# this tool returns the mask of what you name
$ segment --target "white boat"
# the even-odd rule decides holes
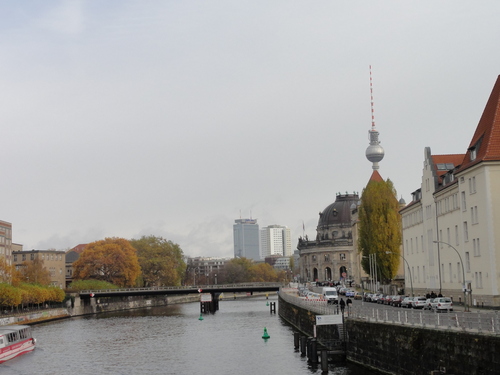
[[[36,341],[32,336],[31,327],[26,325],[11,325],[9,326],[4,326],[0,327],[0,363],[2,363],[18,356],[34,350]]]

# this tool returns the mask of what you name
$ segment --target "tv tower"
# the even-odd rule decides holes
[[[371,64],[370,67],[370,84],[371,104],[371,108],[372,122],[371,129],[368,131],[369,135],[370,145],[366,150],[366,156],[369,161],[372,162],[372,170],[379,170],[379,162],[383,159],[384,155],[384,150],[380,143],[378,139],[379,133],[375,128],[374,111],[373,89],[372,82],[372,77]]]

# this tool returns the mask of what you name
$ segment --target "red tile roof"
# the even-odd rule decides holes
[[[80,244],[71,249],[66,252],[68,253],[72,251],[76,252],[76,253],[80,254],[82,253],[84,249],[87,244]]]
[[[376,182],[382,182],[384,181],[380,174],[379,174],[378,170],[373,170],[373,172],[370,178],[369,182],[375,181]]]
[[[442,176],[446,174],[451,168],[443,170],[438,169],[437,164],[453,164],[454,168],[460,166],[464,158],[465,154],[446,154],[444,155],[431,155],[435,170],[439,179],[439,184],[443,183],[442,182]]]
[[[483,161],[500,161],[500,76],[498,76],[475,132],[461,166],[459,171],[464,170],[474,165]],[[476,146],[476,156],[474,160],[471,160],[471,150]]]

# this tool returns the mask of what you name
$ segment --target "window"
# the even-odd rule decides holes
[[[443,281],[444,283],[446,279],[445,276],[445,269],[444,264],[441,264],[441,277]]]
[[[459,238],[458,225],[455,225],[455,241],[456,245],[459,245]]]
[[[462,200],[462,211],[466,211],[466,200],[465,191],[463,191],[461,192]]]
[[[452,263],[449,263],[449,280],[451,284],[453,282],[452,277]]]
[[[450,229],[448,226],[447,231],[447,243],[451,243],[450,233]]]
[[[346,258],[346,257],[345,253],[341,253],[340,256],[340,260],[345,260]]]
[[[475,239],[473,239],[473,246],[474,256],[480,256],[480,245],[479,238]]]
[[[468,274],[470,271],[470,259],[469,252],[465,252],[465,270]]]
[[[30,259],[33,260],[35,259],[35,254],[32,253],[30,256]]]
[[[468,242],[468,227],[467,222],[463,222],[464,236],[464,242]]]
[[[462,268],[460,262],[457,262],[457,270],[458,280],[459,282],[463,282],[462,277]]]
[[[26,261],[26,254],[23,254],[22,256],[22,260],[25,261]]]
[[[17,255],[14,255],[14,262],[17,262]]]
[[[423,235],[421,235],[421,241],[422,251],[423,253],[425,249],[424,248],[424,242]]]
[[[474,161],[475,160],[477,156],[477,152],[475,147],[470,149],[470,161]]]

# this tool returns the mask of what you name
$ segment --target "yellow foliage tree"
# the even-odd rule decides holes
[[[49,270],[44,267],[44,261],[36,257],[33,261],[24,261],[21,266],[17,272],[17,277],[21,282],[32,283],[43,285],[50,285],[51,281],[51,275]]]
[[[141,271],[136,252],[128,240],[121,238],[104,238],[106,239],[91,243],[87,245],[77,261],[73,263],[75,279],[91,279],[105,281],[123,287],[131,287],[135,285],[136,280],[139,276]]]
[[[276,271],[270,264],[266,263],[258,263],[260,264],[255,264],[250,267],[251,280],[249,281],[256,282],[273,282],[278,281],[278,275]]]

